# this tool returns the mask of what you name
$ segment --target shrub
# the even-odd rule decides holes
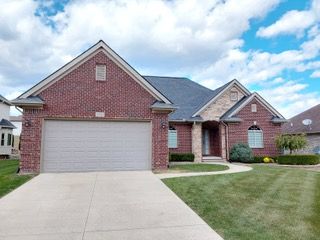
[[[264,156],[254,156],[254,158],[253,162],[256,163],[272,163],[276,162],[275,159],[275,158],[268,157]]]
[[[243,143],[240,143],[233,145],[230,151],[230,157],[229,157],[231,162],[236,162],[253,163],[254,161],[254,159],[252,150],[249,146],[248,144]]]
[[[264,157],[258,156],[254,156],[253,164],[254,163],[263,163],[263,161]]]
[[[315,165],[320,163],[320,157],[317,155],[285,155],[277,157],[277,161],[279,164],[294,165]]]
[[[263,157],[263,162],[266,163],[274,163],[275,162],[274,159],[273,159],[269,157],[265,157],[264,159]]]
[[[170,153],[169,158],[169,160],[170,162],[175,161],[184,161],[193,162],[194,160],[194,154],[192,153]]]

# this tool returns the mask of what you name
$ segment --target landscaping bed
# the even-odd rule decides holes
[[[257,165],[253,165],[253,170],[248,172],[233,174],[204,176],[166,179],[162,181],[170,188],[196,212],[215,230],[226,240],[276,240],[280,239],[285,240],[294,240],[303,239],[314,240],[319,239],[320,233],[320,173],[299,169],[292,169],[280,167],[273,167]]]
[[[1,160],[0,163],[0,198],[16,188],[23,184],[27,181],[31,179],[34,175],[21,175],[17,174],[17,171],[19,167],[19,161],[17,160]]]

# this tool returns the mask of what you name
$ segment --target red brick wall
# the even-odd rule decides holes
[[[191,124],[183,123],[170,123],[170,126],[174,127],[177,131],[178,144],[178,148],[171,148],[169,149],[170,153],[191,153],[192,151],[192,129],[192,125]]]
[[[168,113],[152,113],[150,106],[156,99],[151,95],[136,82],[124,71],[104,54],[100,52],[91,58],[43,91],[38,95],[44,99],[46,104],[42,110],[38,110],[24,109],[23,126],[21,137],[21,170],[24,172],[39,172],[40,166],[41,135],[43,119],[51,117],[56,118],[70,118],[95,119],[95,112],[105,112],[105,119],[134,120],[148,120],[152,121],[153,149],[153,168],[166,168],[168,163],[167,133],[168,129],[160,127],[162,122],[168,123]],[[106,65],[107,69],[107,81],[95,81],[95,67],[97,63]],[[26,126],[26,121],[31,123],[29,127]]]
[[[254,121],[256,121],[258,126],[263,130],[264,144],[264,148],[258,149],[253,149],[254,155],[259,156],[274,156],[279,154],[275,144],[275,136],[281,133],[281,124],[274,124],[270,121],[273,115],[263,106],[256,100],[254,99],[249,103],[242,109],[241,108],[240,112],[236,115],[244,121],[238,124],[228,124],[229,145],[230,149],[234,144],[239,143],[248,143],[248,128],[254,124]],[[255,113],[251,112],[251,104],[257,104],[257,112]]]

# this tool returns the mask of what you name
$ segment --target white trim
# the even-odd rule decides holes
[[[178,147],[178,132],[175,128],[175,130],[170,130],[169,128],[168,133],[168,148],[171,149],[177,149]],[[172,138],[174,138],[174,142],[171,141],[173,141]]]
[[[263,149],[264,147],[264,136],[263,131],[262,129],[258,130],[249,130],[248,128],[247,132],[248,140],[248,144],[250,148],[255,149]],[[256,139],[256,135],[255,135],[256,133],[260,133],[261,134],[260,137],[262,138],[258,140],[261,140],[261,145],[257,145]],[[250,145],[250,141],[249,134],[251,134],[249,133],[254,134],[254,141],[254,146]]]
[[[168,104],[172,103],[150,84],[135,70],[116,53],[105,43],[101,39],[99,42],[83,53],[49,76],[31,88],[21,95],[20,94],[19,98],[26,98],[32,95],[35,95],[42,91],[61,78],[78,66],[87,59],[101,51],[100,49],[112,60],[121,68],[124,70],[137,82],[153,96],[158,100],[160,100]]]
[[[234,111],[230,113],[227,117],[230,117],[236,114],[237,113],[251,101],[252,101],[253,98],[256,98],[259,102],[260,103],[266,107],[269,111],[270,112],[275,115],[279,117],[285,118],[274,108],[265,100],[257,93],[255,91],[250,97],[234,110]]]
[[[224,89],[218,94],[211,99],[199,110],[191,116],[194,117],[198,116],[202,111],[203,111],[217,99],[228,90],[234,86],[235,85],[237,85],[243,92],[246,96],[250,95],[250,91],[243,86],[238,80],[235,79],[231,81],[225,89]]]

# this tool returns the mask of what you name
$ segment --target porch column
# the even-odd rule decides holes
[[[220,141],[221,151],[221,156],[223,160],[227,160],[227,151],[226,140],[227,142],[226,135],[226,127],[222,124],[220,124],[220,139],[221,143]]]
[[[201,162],[202,160],[202,123],[194,123],[192,127],[192,152],[195,156],[195,162]]]

